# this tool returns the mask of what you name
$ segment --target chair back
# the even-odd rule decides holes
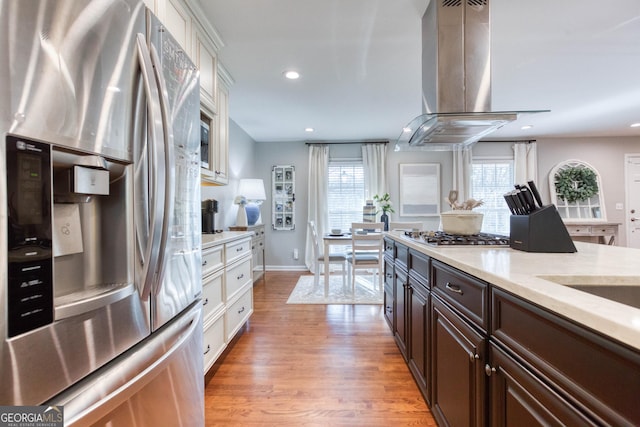
[[[318,259],[320,256],[320,252],[319,243],[314,221],[309,221],[308,224],[309,230],[312,238],[312,242],[313,254],[314,259]]]
[[[383,237],[384,223],[381,222],[377,223],[352,223],[352,250],[355,254],[360,251],[378,251],[381,255],[383,247]]]

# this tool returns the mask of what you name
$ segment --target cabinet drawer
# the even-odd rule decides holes
[[[219,245],[209,248],[202,251],[202,275],[205,276],[209,274],[220,268],[224,265],[223,254],[224,245]]]
[[[587,236],[591,235],[592,229],[591,231],[591,226],[585,225],[584,226],[578,225],[566,225],[567,230],[570,235],[575,236]]]
[[[409,247],[396,243],[395,246],[395,262],[396,266],[401,266],[404,270],[408,271],[409,259]]]
[[[474,323],[484,331],[488,331],[488,287],[487,283],[440,262],[436,260],[432,260],[432,274],[431,281],[432,291],[440,296],[443,300],[451,305],[470,321]]]
[[[226,318],[226,333],[227,341],[230,341],[236,333],[253,312],[253,292],[252,294],[253,289],[250,287],[237,301],[228,308],[225,314]]]
[[[613,235],[617,234],[617,227],[611,226],[591,226],[591,231],[593,235]]]
[[[250,237],[236,242],[227,243],[225,246],[226,258],[227,265],[232,263],[242,257],[251,253],[251,239]]]
[[[226,303],[230,302],[244,286],[252,281],[251,270],[251,257],[242,262],[226,269],[225,279]]]
[[[224,316],[220,315],[219,317],[211,319],[204,324],[203,342],[204,364],[204,374],[208,371],[222,352],[226,346],[224,330]]]
[[[206,322],[209,317],[223,306],[223,271],[221,270],[206,278],[203,282],[203,297],[202,301],[204,311],[203,316]]]
[[[386,258],[393,259],[394,257],[394,251],[395,245],[393,240],[389,238],[384,238],[384,254]]]
[[[409,249],[409,270],[410,276],[419,281],[428,287],[429,283],[430,258],[426,255],[412,249]]]

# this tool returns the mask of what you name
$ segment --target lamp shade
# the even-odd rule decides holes
[[[248,202],[261,202],[266,200],[266,194],[264,184],[262,179],[240,179],[239,185],[238,194],[244,196]]]

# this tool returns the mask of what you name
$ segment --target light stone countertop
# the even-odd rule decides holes
[[[213,246],[220,244],[226,243],[246,237],[250,238],[254,235],[254,231],[223,231],[222,233],[202,234],[202,249],[206,249]]]
[[[388,236],[399,242],[532,302],[575,321],[640,351],[640,309],[592,295],[545,279],[538,276],[554,276],[553,279],[568,283],[623,285],[640,287],[640,250],[599,244],[575,242],[578,253],[532,253],[515,250],[508,247],[485,247],[471,246],[439,247],[419,243],[399,232],[389,232]]]

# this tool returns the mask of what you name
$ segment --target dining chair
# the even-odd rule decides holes
[[[314,221],[309,221],[308,224],[309,230],[312,237],[312,242],[314,265],[314,291],[319,286],[319,279],[321,272],[321,268],[323,268],[325,258],[323,253],[321,251],[317,232]],[[334,264],[340,264],[341,268],[343,283],[344,287],[347,276],[346,263],[346,254],[337,252],[335,253],[329,253],[329,265]],[[325,289],[325,296],[328,292],[328,289]],[[329,272],[322,272],[325,274],[329,274]]]
[[[419,221],[417,222],[390,222],[389,229],[390,231],[397,230],[412,230],[416,229],[420,231],[423,230],[424,223]]]
[[[352,223],[352,252],[347,255],[347,262],[350,269],[350,278],[352,290],[355,296],[356,276],[356,270],[377,270],[378,278],[378,284],[377,288],[381,292],[383,288],[383,237],[384,223]],[[372,272],[372,286],[376,288],[375,272]]]

